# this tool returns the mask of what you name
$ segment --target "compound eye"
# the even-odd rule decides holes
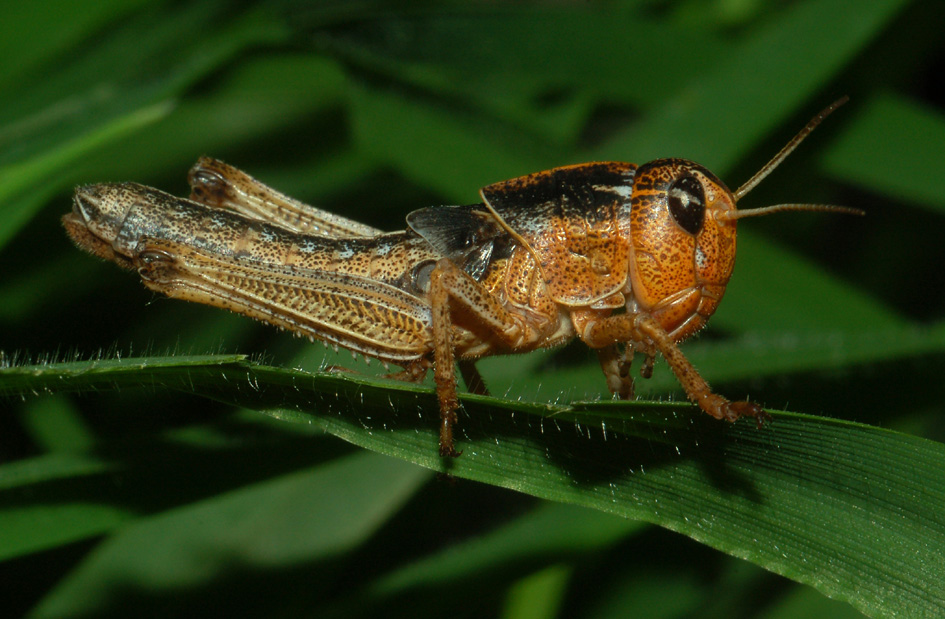
[[[705,213],[705,196],[702,184],[695,176],[687,174],[675,180],[667,190],[669,209],[675,221],[683,230],[692,235],[698,234],[703,225]]]

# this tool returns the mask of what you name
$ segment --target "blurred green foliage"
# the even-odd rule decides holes
[[[0,401],[0,552],[4,607],[12,615],[159,615],[207,612],[298,616],[802,616],[942,612],[943,593],[924,585],[898,557],[923,540],[923,551],[942,557],[941,481],[945,292],[939,278],[945,197],[938,181],[945,148],[943,6],[934,0],[662,1],[521,4],[354,2],[143,2],[108,0],[91,5],[52,1],[0,8],[0,361],[14,365],[134,356],[150,360],[141,367],[119,368],[137,388],[106,374],[80,395],[60,393],[38,366],[17,397]],[[543,438],[514,432],[515,419],[535,419],[531,401],[565,403],[605,397],[606,386],[588,352],[575,345],[545,354],[485,360],[480,369],[504,406],[470,399],[466,453],[457,466],[455,484],[434,480],[435,458],[408,455],[412,435],[421,446],[434,436],[423,422],[397,432],[357,395],[326,417],[297,412],[274,419],[243,408],[264,408],[236,386],[243,362],[234,357],[171,359],[169,375],[156,371],[166,354],[263,353],[269,366],[315,369],[334,364],[378,372],[234,315],[153,297],[130,275],[74,250],[59,225],[73,184],[131,179],[184,195],[187,168],[203,153],[224,159],[287,193],[380,228],[399,229],[407,211],[431,204],[473,202],[481,185],[554,166],[598,159],[636,161],[674,155],[699,161],[735,187],[749,177],[819,109],[845,93],[852,99],[745,200],[751,206],[797,201],[846,204],[867,210],[867,218],[793,213],[741,224],[738,263],[724,302],[703,335],[683,348],[721,394],[750,395],[772,408],[870,424],[876,428],[784,415],[764,452],[751,452],[751,427],[715,428],[695,416],[690,438],[675,427],[694,413],[687,407],[577,409],[578,430],[607,424],[620,437],[620,411],[637,411],[649,435],[627,442],[626,467],[680,501],[646,508],[640,518],[686,533],[688,537],[598,511],[509,491],[498,485],[574,503],[567,467],[524,463],[518,478],[514,454],[539,455]],[[700,446],[747,458],[734,466],[779,482],[805,506],[783,530],[771,525],[747,545],[707,539],[685,523],[725,522],[752,492],[713,481],[711,461],[694,457]],[[865,564],[851,563],[831,538],[805,556],[765,559],[784,533],[823,520],[834,532],[863,523],[914,536],[895,544],[866,527],[848,532],[863,539]],[[594,468],[624,455],[587,429],[587,436],[561,440]],[[424,394],[365,381],[336,383],[368,396],[401,404]],[[682,398],[673,377],[662,367],[637,389],[648,399]],[[683,509],[687,483],[726,502]],[[812,503],[833,469],[852,480]],[[577,436],[569,419],[549,419],[548,435]],[[502,476],[487,477],[481,454],[497,455]],[[366,405],[374,421],[344,430]],[[680,451],[679,462],[662,462],[665,441]],[[843,577],[793,567],[809,560]],[[926,577],[940,584],[940,563],[926,566]],[[387,456],[353,447],[328,434],[338,434]],[[424,418],[413,403],[399,413]],[[275,385],[284,374],[258,373]]]

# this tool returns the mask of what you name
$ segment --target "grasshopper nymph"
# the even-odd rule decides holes
[[[703,166],[681,159],[662,159],[643,164],[603,162],[566,166],[490,185],[480,191],[482,202],[466,206],[434,206],[409,213],[405,231],[387,233],[295,201],[222,162],[202,157],[190,172],[191,196],[187,200],[131,182],[77,187],[72,212],[62,218],[67,231],[79,247],[139,273],[146,287],[170,296],[223,308],[405,368],[396,377],[417,382],[433,367],[441,417],[439,447],[441,456],[457,456],[452,435],[458,406],[454,363],[472,392],[487,393],[474,364],[478,358],[555,346],[577,337],[596,350],[610,391],[624,399],[634,397],[629,370],[635,351],[646,357],[640,374],[648,378],[656,353],[662,354],[692,401],[715,418],[733,421],[741,417],[767,418],[761,406],[751,402],[732,402],[714,393],[676,345],[702,328],[721,300],[734,265],[737,218],[786,210],[861,211],[836,206],[788,204],[738,211],[735,204],[771,171],[844,99],[820,113],[754,177],[734,193]]]

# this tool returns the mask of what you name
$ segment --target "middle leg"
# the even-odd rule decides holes
[[[541,339],[544,325],[549,323],[546,317],[536,316],[532,322],[520,314],[511,312],[483,286],[445,257],[438,261],[430,279],[430,298],[434,352],[434,375],[441,415],[440,434],[440,456],[458,456],[453,439],[453,430],[459,405],[456,387],[453,312],[460,311],[469,316],[485,329],[498,346],[510,351],[527,346]],[[470,391],[481,393],[485,388],[471,361],[461,361],[460,366]]]

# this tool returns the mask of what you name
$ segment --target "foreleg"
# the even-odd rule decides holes
[[[713,392],[708,384],[684,355],[668,333],[650,315],[635,313],[626,313],[587,322],[581,337],[590,347],[605,349],[621,342],[627,342],[642,346],[646,349],[655,349],[661,353],[683,387],[689,399],[698,405],[704,411],[715,418],[734,421],[741,417],[752,417],[761,422],[770,417],[759,404],[745,401],[732,402]],[[644,369],[652,368],[652,355],[650,351]],[[603,353],[605,358],[610,353]]]

